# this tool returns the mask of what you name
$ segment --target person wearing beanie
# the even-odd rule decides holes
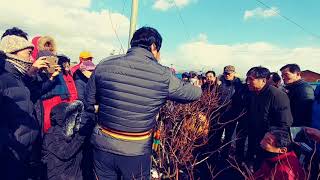
[[[271,132],[266,133],[260,144],[261,147],[264,151],[264,159],[260,168],[254,175],[254,178],[258,180],[272,179],[281,180],[305,180],[305,175],[304,171],[301,166],[297,157],[291,147],[291,141],[290,137],[289,132],[276,127],[274,128],[271,127]]]
[[[47,176],[46,179],[51,180],[83,180],[82,173],[81,165],[82,157],[82,147],[85,137],[80,135],[79,131],[81,116],[84,106],[81,101],[75,101],[71,103],[63,102],[53,108],[50,115],[52,126],[49,130],[44,136],[42,152],[42,159],[45,164],[46,168],[46,172]]]
[[[30,91],[27,86],[30,81],[26,81],[28,75],[27,73],[32,66],[31,57],[31,53],[33,49],[33,45],[25,39],[25,38],[13,35],[8,35],[3,37],[0,43],[0,50],[3,51],[2,60],[2,72],[0,76],[1,101],[0,108],[1,123],[0,124],[1,133],[0,150],[0,177],[4,180],[8,179],[12,180],[19,179],[27,179],[30,168],[32,153],[34,149],[34,144],[38,136],[39,131],[39,127],[34,114],[33,102],[31,100]]]
[[[50,72],[44,71],[38,74],[44,83],[49,80],[53,81],[53,84],[46,91],[41,94],[41,98],[40,106],[42,111],[38,112],[38,117],[44,134],[46,133],[51,126],[50,117],[50,113],[53,107],[63,102],[71,102],[78,99],[76,88],[74,82],[70,73],[66,69],[64,61],[63,63],[63,58],[55,56],[51,51],[44,50],[39,52],[37,56],[37,61],[41,60],[45,60],[47,58],[52,58],[52,57],[56,58],[57,66],[60,70],[61,67],[62,74],[59,70],[54,72],[51,76]],[[52,79],[53,74],[57,74],[56,78]]]

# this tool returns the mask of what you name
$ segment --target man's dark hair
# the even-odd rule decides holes
[[[154,43],[156,46],[157,51],[159,51],[161,47],[162,42],[162,38],[158,31],[155,29],[151,27],[142,27],[135,32],[132,38],[130,43],[131,47],[141,47],[151,51],[151,47],[150,46]]]
[[[13,35],[21,37],[27,40],[28,40],[28,34],[19,28],[15,27],[8,29],[3,33],[3,34],[1,38],[2,40],[5,36],[12,35]]]
[[[255,78],[259,79],[263,78],[267,78],[270,73],[270,72],[267,68],[260,66],[256,67],[254,67],[249,70],[246,75],[247,76],[253,76]]]
[[[212,73],[215,78],[216,74],[214,71],[208,71],[204,74],[207,76],[207,74]]]
[[[288,64],[284,66],[279,70],[282,71],[288,68],[288,70],[292,73],[296,73],[301,72],[301,70],[299,66],[300,65],[294,64]]]
[[[281,148],[282,147],[289,147],[292,143],[289,132],[288,130],[285,130],[281,128],[271,127],[271,129],[270,133],[274,136],[275,136],[276,142],[275,147]]]
[[[185,78],[189,79],[189,73],[188,72],[184,72],[183,74],[182,72],[182,79]]]
[[[279,74],[275,72],[272,72],[268,75],[267,79],[270,79],[272,75],[272,81],[276,83],[280,82],[281,80],[281,78]]]
[[[194,78],[198,76],[198,74],[194,71],[190,71],[189,74],[189,78]]]

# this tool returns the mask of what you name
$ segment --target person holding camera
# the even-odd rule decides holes
[[[36,62],[39,61],[39,62],[44,61],[47,63],[48,68],[43,69],[38,75],[42,82],[52,81],[51,85],[44,90],[41,94],[39,106],[37,114],[43,133],[46,133],[51,126],[50,117],[50,113],[52,108],[62,102],[71,102],[78,99],[76,88],[74,82],[70,73],[70,59],[65,56],[58,57],[49,51],[39,51]]]

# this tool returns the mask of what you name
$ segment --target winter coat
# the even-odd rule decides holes
[[[82,154],[82,145],[85,137],[79,135],[78,130],[79,130],[80,120],[81,114],[83,110],[83,103],[80,101],[75,101],[72,103],[62,103],[56,106],[52,110],[51,115],[51,119],[52,125],[44,137],[42,155],[43,155],[42,160],[46,166],[47,174],[47,178],[50,180],[81,180],[82,178],[81,166]]]
[[[313,103],[312,112],[312,127],[319,129],[320,129],[320,86],[319,84],[316,88],[315,93],[315,98]]]
[[[292,112],[293,120],[293,126],[311,126],[312,116],[312,106],[314,98],[314,91],[312,87],[306,82],[302,80],[300,80],[296,82],[285,87],[288,91],[288,96],[290,100],[291,112]]]
[[[97,66],[95,71],[91,76],[87,85],[86,98],[86,122],[94,122],[95,115],[94,112],[94,106],[97,102],[99,106],[98,119],[98,125],[117,131],[135,133],[148,131],[154,129],[156,122],[156,117],[161,107],[165,104],[167,100],[172,100],[185,103],[199,99],[202,93],[201,88],[193,86],[192,84],[183,82],[176,77],[170,70],[170,69],[159,64],[152,54],[148,50],[138,47],[133,47],[124,55],[105,60]],[[94,131],[93,142],[103,150],[118,154],[131,155],[141,155],[151,152],[152,138],[150,141],[138,143],[143,148],[132,154],[133,146],[128,142],[111,141],[113,139],[106,140],[106,138],[97,131]],[[121,148],[121,152],[116,149]]]
[[[30,92],[26,85],[26,82],[23,76],[13,65],[8,62],[4,62],[3,58],[0,58],[1,67],[0,68],[0,107],[1,105],[0,112],[1,117],[0,126],[0,173],[1,179],[24,179],[28,170],[26,170],[29,162],[30,162],[33,146],[37,138],[39,131],[39,127],[34,115],[34,111],[33,104],[30,97]]]
[[[57,50],[55,41],[52,37],[48,36],[42,36],[44,37],[38,36],[37,36],[32,39],[32,43],[34,46],[35,47],[32,53],[32,56],[34,60],[35,61],[39,51],[41,51],[45,50],[45,45],[46,43],[50,43],[52,45],[52,49],[49,51],[52,51],[54,55],[55,53],[56,55]]]
[[[84,103],[85,97],[85,93],[86,85],[89,79],[90,78],[88,78],[78,69],[73,75],[73,76],[75,83],[78,94],[79,100],[83,101]]]
[[[254,178],[257,180],[288,180],[303,180],[305,179],[305,175],[304,171],[301,166],[297,157],[294,152],[290,152],[282,154],[281,154],[273,158],[269,158],[264,160],[262,164],[260,169],[254,174]]]
[[[242,112],[244,112],[245,104],[246,104],[245,99],[246,92],[245,90],[245,86],[238,77],[231,81],[226,80],[223,76],[221,79],[221,84],[218,89],[219,96],[220,98],[219,100],[220,104],[224,106],[224,108],[222,108],[221,121],[225,123],[225,122],[229,122],[233,120],[235,120],[240,117]]]
[[[50,113],[52,108],[62,102],[71,102],[78,99],[77,91],[72,76],[69,74],[63,74],[61,73],[53,80],[52,85],[46,87],[51,87],[46,92],[42,92],[40,104],[37,104],[37,115],[38,119],[41,119],[41,123],[43,131],[45,134],[47,132],[51,125],[50,120]],[[43,82],[50,81],[46,74],[40,74],[41,78]]]
[[[284,92],[273,86],[266,85],[259,93],[251,92],[248,97],[248,109],[247,113],[248,123],[248,151],[249,159],[256,155],[259,149],[261,141],[266,133],[270,131],[270,127],[273,126],[286,129],[287,130],[292,124],[292,118],[289,99],[287,95]]]

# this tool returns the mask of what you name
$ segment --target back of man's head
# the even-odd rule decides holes
[[[131,47],[141,47],[150,51],[151,51],[151,45],[154,44],[155,44],[157,51],[160,51],[161,46],[162,42],[162,38],[158,31],[155,29],[151,27],[142,27],[135,32],[132,38],[130,43]]]
[[[28,40],[28,34],[19,28],[15,27],[8,29],[3,33],[3,34],[1,38],[2,40],[5,36],[12,35],[13,35],[21,37],[27,40]]]
[[[279,70],[282,71],[286,69],[287,69],[292,73],[300,73],[301,71],[300,67],[298,66],[300,65],[294,64],[288,64],[284,66]]]
[[[269,80],[271,78],[273,82],[277,83],[281,81],[281,78],[279,74],[275,72],[271,72],[268,76],[267,80],[268,79]]]

